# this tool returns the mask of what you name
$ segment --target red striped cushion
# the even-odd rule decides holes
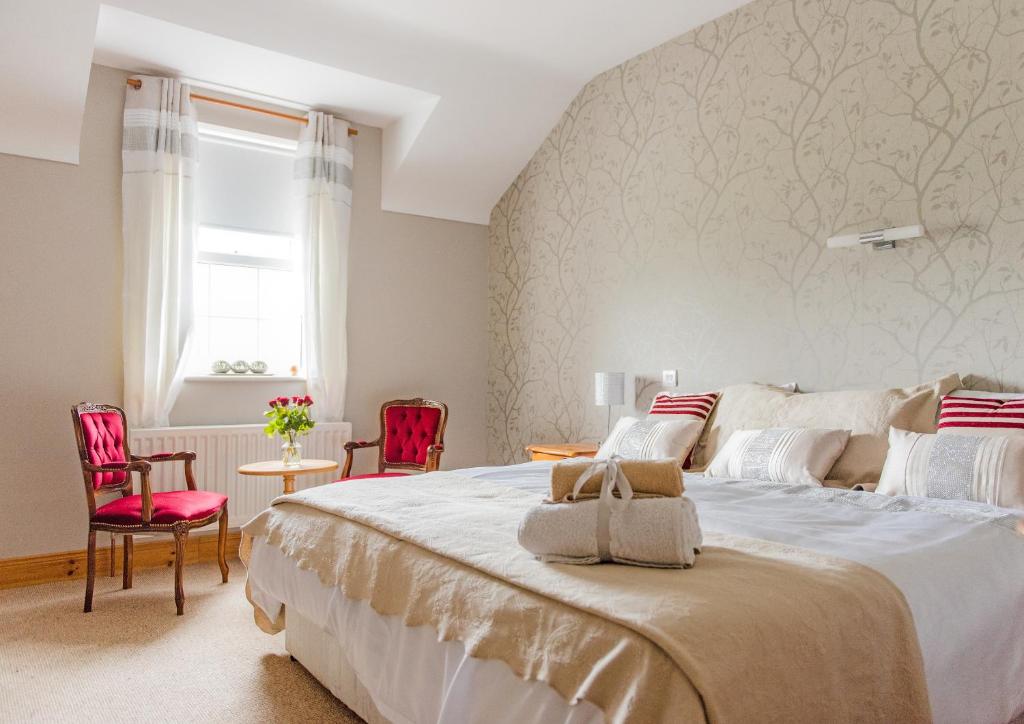
[[[649,411],[649,415],[665,415],[684,416],[703,421],[707,419],[719,396],[717,392],[686,395],[674,395],[666,393],[658,394],[654,399]],[[683,469],[689,469],[692,464],[692,448],[683,464]]]
[[[648,414],[657,415],[686,415],[702,420],[707,418],[719,396],[718,393],[711,392],[702,394],[690,395],[674,395],[663,393],[656,396]]]
[[[972,435],[1024,433],[1024,394],[983,392],[967,390],[956,390],[942,398],[938,423],[939,432]]]

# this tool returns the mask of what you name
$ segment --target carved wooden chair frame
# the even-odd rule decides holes
[[[436,471],[439,467],[441,455],[444,450],[444,436],[448,415],[448,408],[445,403],[421,398],[391,400],[382,404],[379,415],[380,433],[377,439],[372,441],[354,441],[345,444],[346,458],[341,474],[342,479],[350,476],[353,460],[353,452],[358,449],[378,447],[378,473],[384,473],[386,468],[415,470],[423,472]],[[391,407],[416,407],[435,408],[441,410],[433,443],[428,446],[425,464],[411,463],[390,463],[385,461],[387,434],[385,419],[386,410]]]
[[[84,612],[90,612],[92,607],[96,562],[96,532],[103,531],[123,535],[123,589],[132,588],[133,558],[133,533],[172,533],[175,541],[175,599],[178,615],[182,615],[184,607],[183,572],[186,545],[190,530],[219,520],[218,543],[218,560],[223,582],[227,583],[229,571],[226,561],[226,548],[228,524],[227,502],[214,514],[198,520],[185,520],[167,524],[151,523],[153,508],[150,474],[152,463],[183,461],[188,490],[197,490],[193,469],[196,453],[188,451],[142,456],[131,455],[129,447],[129,428],[124,411],[117,406],[82,402],[71,408],[90,517],[87,558],[87,578]],[[127,462],[96,465],[90,462],[86,445],[81,416],[87,413],[111,413],[120,415],[123,431],[122,456]],[[140,524],[116,524],[92,520],[96,512],[96,493],[109,493],[118,492],[124,497],[133,495],[132,473],[138,473],[141,482],[142,514]],[[125,472],[123,482],[93,487],[92,474],[105,472]],[[114,568],[114,545],[112,536],[111,547],[111,576]]]

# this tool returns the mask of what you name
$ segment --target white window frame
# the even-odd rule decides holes
[[[200,138],[217,143],[293,157],[298,145],[296,141],[219,125],[199,122],[198,129]],[[196,248],[193,264],[205,264],[293,272],[299,271],[294,247],[291,258],[278,258],[203,251]],[[287,234],[215,224],[199,223],[201,227],[252,234],[256,234],[288,240],[294,243],[294,237]],[[297,376],[291,376],[287,379],[304,379],[305,371],[304,345],[300,344]],[[272,376],[226,376],[207,374],[209,379],[267,379]],[[204,314],[205,319],[219,318],[228,320],[231,316]],[[202,365],[196,364],[191,374],[202,374]],[[284,376],[284,370],[275,370],[273,375],[279,377]],[[250,317],[234,317],[238,319],[253,319]],[[264,318],[256,314],[257,322]],[[257,347],[260,340],[257,335]]]
[[[282,259],[270,257],[241,255],[197,250],[194,261],[202,263],[272,269],[286,271],[296,271],[296,265],[294,259]],[[199,224],[200,227],[219,229],[249,234],[260,235],[292,240],[293,238],[286,235],[270,232],[265,232],[211,224]]]

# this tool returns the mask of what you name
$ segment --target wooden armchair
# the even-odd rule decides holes
[[[96,531],[105,531],[122,534],[124,539],[123,589],[132,588],[133,532],[164,532],[173,534],[175,541],[175,598],[178,616],[184,614],[183,569],[186,545],[189,531],[219,520],[218,559],[223,582],[227,582],[229,572],[225,557],[228,522],[227,497],[218,493],[197,490],[192,465],[197,455],[193,452],[158,453],[147,457],[130,455],[127,423],[124,411],[114,406],[82,402],[71,408],[89,512],[87,575],[84,612],[91,612],[96,566]],[[187,489],[156,493],[151,492],[149,475],[153,463],[183,461]],[[121,497],[96,508],[96,493],[120,493]],[[142,494],[133,494],[132,473],[139,474]]]
[[[416,398],[403,400],[393,400],[383,403],[380,412],[380,434],[376,440],[345,443],[346,458],[341,475],[342,480],[350,477],[354,450],[377,447],[378,451],[378,476],[384,475],[387,468],[405,469],[430,472],[438,469],[444,446],[443,440],[448,414],[447,404],[437,401]],[[392,473],[391,475],[400,475],[404,473]]]

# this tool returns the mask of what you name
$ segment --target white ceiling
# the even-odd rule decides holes
[[[517,0],[292,0],[286,4],[277,0],[109,0],[100,12],[96,35],[95,61],[133,70],[176,72],[197,81],[257,96],[335,111],[350,119],[384,128],[382,203],[385,209],[486,224],[491,208],[538,147],[579,89],[595,75],[645,50],[744,4],[748,0]],[[87,0],[46,0],[63,4],[95,5]],[[35,4],[40,0],[2,0],[4,4]],[[10,82],[4,65],[0,98]]]

